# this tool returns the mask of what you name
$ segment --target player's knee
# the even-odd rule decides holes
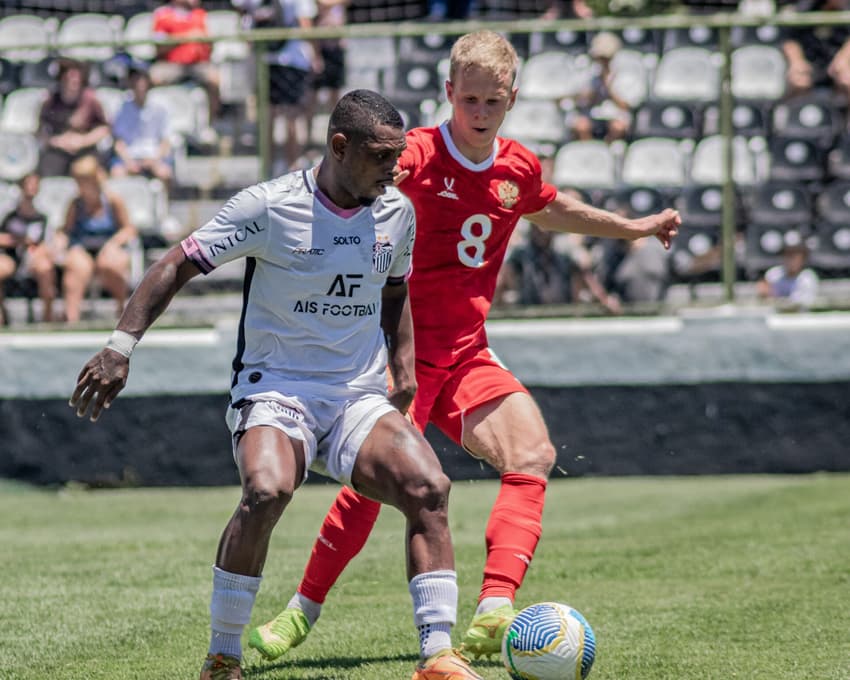
[[[451,483],[448,477],[439,467],[439,465],[405,482],[401,490],[402,494],[401,502],[402,508],[415,513],[423,510],[431,512],[446,511]]]
[[[294,485],[279,481],[268,479],[266,480],[253,480],[246,483],[243,493],[242,507],[250,514],[260,518],[276,521],[280,516],[292,498],[294,491]]]
[[[524,450],[515,458],[514,469],[509,471],[523,473],[543,477],[548,477],[556,461],[556,451],[551,441],[547,438]]]

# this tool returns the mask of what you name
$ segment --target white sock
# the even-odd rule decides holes
[[[418,626],[419,633],[420,655],[424,660],[443,650],[451,647],[450,630],[452,626],[448,623],[431,623]]]
[[[321,614],[322,604],[314,601],[298,592],[296,592],[288,603],[286,608],[298,609],[302,611],[307,619],[311,629]]]
[[[513,602],[507,597],[486,597],[480,601],[476,610],[475,615],[477,615],[494,610],[505,605],[512,606]]]
[[[221,654],[238,658],[242,657],[241,636],[244,628],[249,622],[254,601],[261,582],[261,577],[254,577],[228,572],[213,566],[213,591],[210,604],[211,626],[211,635],[209,649],[209,654]]]
[[[414,622],[419,631],[420,643],[420,656],[427,658],[442,650],[451,648],[450,629],[456,621],[457,597],[458,592],[456,574],[453,570],[441,570],[417,575],[409,582],[409,589],[413,602]]]

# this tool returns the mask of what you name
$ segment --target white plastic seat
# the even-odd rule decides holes
[[[36,208],[47,216],[47,230],[50,235],[63,227],[66,219],[68,207],[72,199],[76,196],[78,189],[76,182],[70,177],[64,176],[47,176],[41,178],[38,193],[34,202]]]
[[[128,20],[124,28],[123,35],[124,42],[128,42],[153,38],[153,16],[152,12],[143,12],[134,15]],[[153,61],[156,57],[156,46],[152,43],[138,43],[140,44],[127,45],[126,50],[131,56],[141,61]]]
[[[20,190],[17,184],[4,181],[0,181],[0,220],[14,210],[18,202],[20,195]]]
[[[724,178],[723,150],[724,138],[720,135],[712,135],[703,139],[696,145],[692,158],[690,177],[692,182],[699,184],[723,184]],[[745,138],[741,137],[735,137],[732,144],[733,156],[733,181],[739,185],[751,186],[757,182],[756,164],[754,156],[749,147]]]
[[[695,47],[682,47],[669,50],[663,54],[658,64],[653,85],[652,93],[655,98],[680,101],[699,101],[704,102],[716,100],[719,96],[720,86],[719,60],[721,56],[705,48]]]
[[[48,47],[51,41],[51,25],[39,16],[24,14],[16,14],[0,19],[0,45],[4,46],[0,51],[0,57],[15,62],[37,63],[48,57]],[[20,45],[44,46],[14,49]]]
[[[160,236],[160,227],[167,213],[167,198],[163,185],[159,180],[151,179],[141,176],[129,176],[118,178],[109,178],[108,187],[123,199],[126,205],[131,223],[135,226],[141,236]]]
[[[147,101],[163,106],[167,110],[171,131],[183,138],[199,138],[210,126],[209,104],[207,94],[200,86],[169,85],[150,88]]]
[[[682,145],[678,140],[658,137],[649,137],[632,142],[627,148],[623,162],[622,179],[627,185],[672,188],[682,187],[686,184],[685,155]]]
[[[0,119],[0,130],[11,132],[34,134],[38,128],[40,110],[48,95],[46,88],[19,88],[9,93],[6,98]]]
[[[554,101],[536,100],[517,100],[513,108],[509,111],[501,128],[501,135],[526,143],[560,143],[565,138],[566,128],[562,111]]]
[[[620,49],[614,56],[611,63],[611,70],[613,74],[612,90],[633,108],[637,108],[647,99],[649,92],[649,71],[647,67],[647,56],[637,51]]]
[[[556,186],[583,189],[587,188],[612,189],[616,186],[616,160],[609,146],[604,141],[591,140],[569,142],[560,148],[554,159],[553,181]]]
[[[15,182],[37,168],[39,157],[39,146],[35,137],[31,134],[24,132],[0,131],[0,179],[10,182]]]
[[[585,55],[574,57],[564,52],[548,51],[534,55],[525,61],[520,71],[520,98],[528,100],[557,100],[575,95],[587,86],[590,80],[590,61]]]
[[[123,20],[119,17],[102,14],[89,13],[71,15],[63,21],[59,28],[56,38],[57,47],[61,55],[67,57],[84,61],[103,62],[114,56],[114,49],[112,45],[66,47],[75,43],[113,41],[120,37],[120,33],[123,27]]]
[[[731,61],[732,79],[731,84],[733,96],[737,98],[773,101],[780,99],[785,93],[787,64],[784,56],[779,48],[767,45],[748,45],[735,49],[732,53]]]
[[[207,29],[209,36],[220,38],[212,44],[211,61],[215,63],[222,63],[228,61],[246,61],[250,55],[250,46],[246,41],[236,39],[241,30],[239,14],[235,11],[229,10],[212,10],[207,13]]]
[[[96,96],[102,107],[109,123],[112,124],[116,115],[129,95],[123,90],[117,88],[107,87],[97,87],[95,91]]]
[[[377,36],[375,37],[354,37],[347,40],[346,66],[355,70],[362,68],[372,68],[381,69],[394,67],[396,62],[396,50],[393,38],[389,36]]]

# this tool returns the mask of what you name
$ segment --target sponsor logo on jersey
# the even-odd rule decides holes
[[[444,177],[444,183],[445,189],[437,194],[439,196],[455,200],[459,200],[459,196],[455,193],[453,188],[455,183],[455,179],[453,178]]]
[[[347,236],[333,236],[333,245],[358,245],[362,242],[360,236],[354,235]]]
[[[509,180],[505,180],[500,182],[497,188],[498,195],[503,207],[510,209],[519,201],[519,186],[514,182]]]
[[[264,232],[265,228],[254,221],[249,224],[241,225],[232,233],[226,237],[209,245],[209,254],[213,257],[228,250],[237,244],[245,241],[251,236]]]
[[[379,237],[373,245],[373,269],[376,273],[383,274],[387,272],[390,266],[392,261],[393,245],[383,239],[388,237]]]
[[[324,255],[326,249],[320,248],[309,248],[300,246],[292,249],[292,254],[297,255],[304,255],[319,256]]]

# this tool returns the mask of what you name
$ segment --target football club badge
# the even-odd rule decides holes
[[[500,182],[497,188],[498,195],[503,207],[510,209],[517,203],[519,196],[519,187],[514,181],[505,180]]]
[[[377,273],[382,274],[387,272],[392,261],[393,245],[387,241],[377,240],[373,245],[373,270]]]

